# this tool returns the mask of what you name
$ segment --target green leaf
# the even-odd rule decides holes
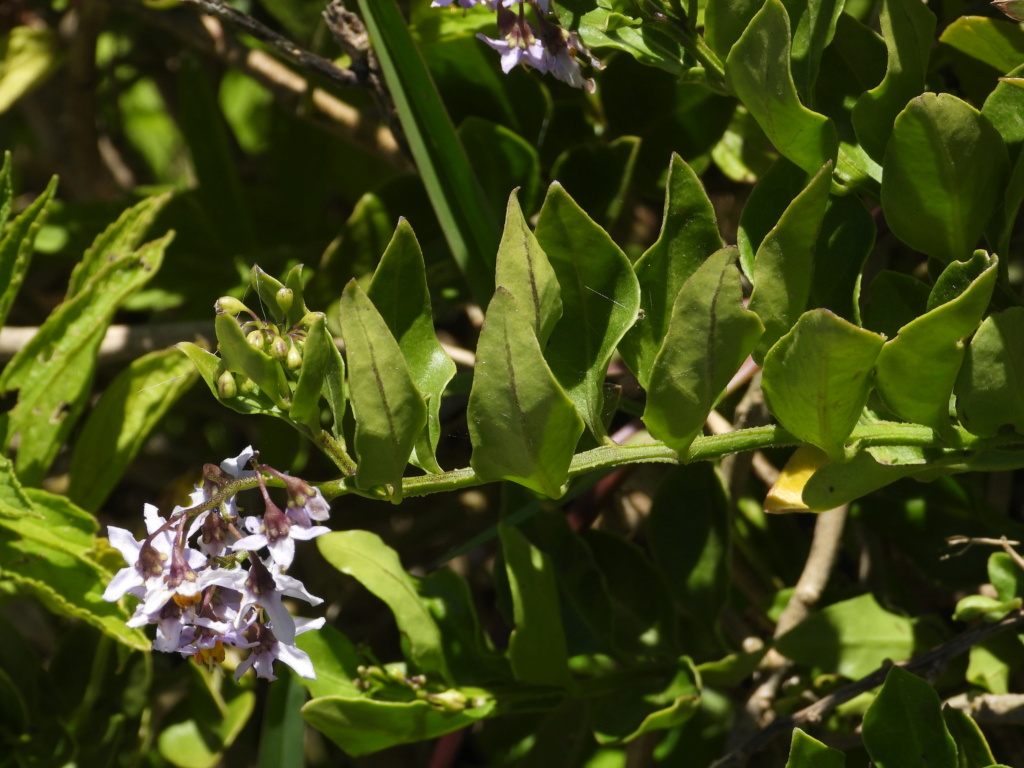
[[[855,324],[861,324],[860,304],[861,282],[864,266],[875,245],[876,229],[874,219],[861,200],[855,194],[842,197],[829,197],[815,249],[815,267],[808,306],[825,308]]]
[[[43,491],[34,491],[31,496],[22,490],[9,461],[0,457],[0,577],[31,593],[53,612],[83,620],[124,645],[137,650],[149,650],[150,642],[141,631],[126,627],[127,615],[118,605],[104,601],[101,596],[112,576],[88,557],[95,544],[95,519],[63,498]]]
[[[971,647],[965,678],[967,682],[996,695],[1004,695],[1010,692],[1010,678],[1014,671],[1020,668],[1024,662],[1024,647],[1016,634],[1008,632],[985,639]],[[999,620],[993,617],[992,621]]]
[[[676,673],[668,681],[641,677],[630,681],[626,681],[610,694],[596,699],[593,706],[594,735],[600,744],[627,743],[645,733],[657,730],[675,727],[689,719],[696,712],[700,699],[700,686],[697,673],[690,659],[685,656],[679,658]]]
[[[811,737],[799,728],[794,728],[789,757],[785,768],[845,768],[845,756],[842,752],[831,748]]]
[[[775,648],[785,656],[799,663],[816,667],[827,673],[837,673],[854,680],[866,676],[887,660],[899,661],[910,657],[914,650],[914,637],[913,624],[909,619],[883,609],[871,594],[867,594],[836,603],[816,612],[776,640]]]
[[[396,500],[401,498],[402,476],[416,442],[427,424],[427,407],[413,380],[401,348],[382,317],[359,285],[353,279],[346,287],[342,295],[340,311],[349,372],[349,389],[353,412],[356,420],[354,447],[359,460],[356,476],[356,484],[363,489],[383,484],[390,486]]]
[[[969,262],[954,262],[946,270],[969,270],[972,281],[958,296],[930,310],[900,329],[899,334],[885,344],[876,361],[876,387],[886,406],[901,418],[938,429],[945,429],[949,423],[949,401],[965,352],[964,339],[977,328],[988,305],[997,277],[997,258],[979,250]]]
[[[918,449],[916,460],[903,463],[880,463],[867,451],[861,451],[846,463],[830,463],[814,472],[803,488],[802,501],[813,511],[824,511],[858,499],[873,491],[884,487],[902,478],[919,474],[926,468],[921,465],[928,461],[934,465],[939,462],[941,455],[933,457]]]
[[[983,734],[975,721],[966,713],[947,704],[943,706],[942,713],[943,719],[957,746],[959,759],[959,768],[990,768],[996,765],[995,759]]]
[[[5,155],[5,165],[0,176],[5,192],[4,203],[0,208],[0,285],[0,326],[1,328],[19,291],[33,255],[35,239],[46,217],[57,186],[57,177],[53,177],[44,191],[23,211],[19,214],[6,230],[1,229],[7,217],[11,201],[10,192],[11,188],[9,164],[9,155]]]
[[[511,673],[507,660],[492,647],[489,637],[482,631],[468,582],[450,568],[439,568],[417,583],[420,597],[427,607],[438,626],[444,640],[448,665],[454,678],[463,684],[476,685],[511,679]]]
[[[580,29],[581,40],[589,49],[610,48],[625,52],[643,65],[661,69],[680,78],[692,76],[691,70],[686,66],[686,54],[680,43],[670,34],[662,30],[656,22],[635,26],[628,24],[617,25],[613,22],[626,18],[622,14],[610,13],[604,9],[598,8],[584,16]]]
[[[708,45],[717,56],[724,61],[762,6],[761,0],[707,0],[704,10],[705,38]]]
[[[897,116],[911,99],[919,95],[924,88],[930,54],[933,43],[936,19],[932,11],[916,0],[883,0],[879,22],[888,53],[886,73],[880,84],[861,95],[852,111],[853,124],[860,143],[872,159],[881,162]]]
[[[1013,611],[1019,609],[1024,603],[1021,598],[1014,598],[1002,601],[983,595],[968,595],[957,602],[953,617],[957,621],[971,621],[982,616],[988,622],[1000,621]]]
[[[461,123],[458,129],[458,135],[484,189],[490,208],[495,211],[500,211],[508,196],[508,189],[521,186],[525,206],[529,211],[534,211],[541,188],[541,170],[539,152],[532,144],[507,127],[471,115]]]
[[[161,212],[171,200],[171,192],[147,198],[122,212],[120,216],[96,237],[72,272],[66,294],[66,299],[71,299],[84,289],[89,280],[109,261],[126,257],[138,248],[147,232]]]
[[[396,745],[424,741],[461,729],[489,716],[494,708],[493,700],[477,706],[456,712],[438,709],[426,701],[392,702],[337,696],[330,696],[311,700],[301,710],[307,722],[344,750],[349,756],[356,757]]]
[[[268,321],[279,322],[285,317],[286,313],[279,303],[278,298],[278,292],[285,288],[285,284],[254,264],[250,269],[249,282],[250,286],[256,293],[259,301],[261,312]]]
[[[783,0],[793,30],[792,35],[791,66],[794,83],[801,98],[805,104],[813,105],[815,90],[822,54],[831,42],[835,33],[838,20],[846,0]]]
[[[974,434],[988,437],[993,436],[1007,426],[1024,435],[1024,351],[1019,342],[1024,336],[1024,307],[1012,307],[1004,311],[990,316],[983,321],[967,349],[954,389],[958,419],[962,425]]]
[[[775,228],[786,209],[808,184],[810,176],[784,157],[777,159],[756,182],[740,214],[737,236],[737,246],[740,251],[740,266],[746,276],[752,279],[756,252],[770,231]]]
[[[207,230],[218,246],[232,254],[250,252],[255,248],[257,240],[251,215],[236,168],[226,126],[208,75],[194,56],[183,56],[176,79],[178,87],[178,118],[192,161],[192,166],[199,183],[196,191],[203,213],[209,217],[210,225]]]
[[[815,266],[816,246],[829,195],[832,167],[830,163],[820,169],[804,190],[790,203],[776,225],[765,237],[758,248],[754,260],[752,281],[754,286],[748,308],[759,316],[765,330],[754,352],[754,360],[760,364],[769,348],[790,329],[807,307]]]
[[[587,216],[559,184],[555,183],[550,187],[539,216],[536,237],[555,271],[560,287],[563,313],[550,338],[545,354],[555,376],[580,413],[594,437],[600,442],[609,440],[602,419],[604,402],[603,387],[607,366],[618,343],[636,319],[639,306],[639,287],[629,260],[603,229]]]
[[[96,365],[96,353],[114,313],[124,300],[153,277],[173,236],[169,235],[143,246],[131,256],[109,263],[93,276],[77,295],[54,310],[34,337],[19,351],[0,375],[0,393],[18,392],[18,402],[8,414],[5,445],[20,434],[17,464],[22,481],[33,486],[40,482],[84,407]]]
[[[215,318],[215,330],[218,342],[218,350],[227,370],[242,375],[250,380],[281,410],[287,412],[291,406],[289,385],[281,363],[262,349],[254,347],[248,342],[246,334],[235,318],[227,314],[218,314]]]
[[[477,346],[477,360],[467,413],[467,418],[473,449],[470,465],[482,481],[510,480],[555,498],[562,496],[576,444],[585,426],[576,409],[547,366],[532,327],[533,319],[504,288],[499,287],[490,303]]]
[[[10,214],[14,196],[12,181],[11,154],[9,150],[4,150],[3,163],[0,167],[0,232],[3,232]]]
[[[653,363],[668,329],[673,303],[684,283],[709,256],[721,247],[715,212],[697,175],[678,154],[673,154],[666,183],[666,196],[661,230],[658,239],[633,266],[639,284],[642,316],[623,338],[619,345],[620,353],[643,387],[648,386]]]
[[[614,639],[614,646],[628,653],[674,656],[679,655],[676,649],[675,612],[665,579],[638,546],[618,535],[590,527],[582,535],[601,574],[612,602]],[[650,541],[654,542],[656,534],[652,533]],[[708,466],[703,463],[693,466]]]
[[[207,385],[213,395],[219,402],[237,412],[245,414],[263,414],[287,419],[286,412],[277,407],[264,392],[257,389],[247,394],[239,390],[233,397],[223,397],[218,387],[218,378],[227,370],[221,358],[190,342],[181,342],[175,347],[187,356],[195,367],[200,377]]]
[[[925,312],[930,291],[930,286],[913,276],[883,269],[872,282],[869,291],[870,299],[865,307],[863,324],[868,328],[889,338],[895,337],[900,329]]]
[[[61,64],[63,57],[61,42],[56,31],[44,26],[24,24],[14,27],[0,38],[0,114],[4,113],[21,97],[44,82]]]
[[[455,374],[456,367],[436,337],[422,253],[412,229],[405,219],[400,219],[392,240],[385,251],[366,293],[398,343],[413,381],[427,405],[427,422],[414,447],[411,462],[428,472],[442,472],[434,456],[440,433],[440,409],[443,391]]]
[[[994,586],[1000,599],[1005,600],[1010,600],[1017,597],[1024,597],[1024,572],[1010,555],[1004,552],[994,552],[988,559],[987,570],[990,583]]]
[[[526,222],[514,190],[508,200],[504,230],[497,254],[496,283],[507,290],[515,298],[521,310],[531,315],[533,328],[542,349],[546,344],[563,311],[558,280],[544,251]]]
[[[493,291],[494,262],[490,259],[499,241],[498,222],[490,207],[427,69],[395,0],[359,0],[359,6],[417,168],[452,253],[478,303],[482,304]]]
[[[1020,154],[1020,149],[1024,142],[1024,125],[1019,119],[1024,103],[1024,90],[1009,82],[1000,81],[985,100],[981,112],[988,119],[1001,135],[1010,153],[1011,159],[1017,159]],[[1020,66],[1009,72],[1008,77],[1024,77],[1024,66]]]
[[[650,551],[661,569],[676,600],[704,633],[710,635],[727,600],[729,545],[729,501],[721,479],[711,463],[701,462],[673,468],[666,474],[653,498],[648,522]],[[682,498],[700,500],[681,514],[679,502]]]
[[[499,529],[506,571],[511,589],[514,612],[514,628],[510,638],[508,654],[514,676],[523,683],[546,686],[566,686],[569,682],[565,635],[563,629],[556,582],[551,559],[528,541],[526,537],[517,529],[502,525]]]
[[[709,412],[713,409],[729,381],[752,350],[763,332],[763,326],[755,314],[742,306],[742,290],[739,273],[735,265],[738,253],[735,248],[724,248],[709,257],[684,284],[675,301],[667,333],[653,365],[643,419],[652,434],[684,457],[693,439],[700,433]]]
[[[842,460],[846,440],[857,423],[872,387],[872,372],[875,361],[885,341],[883,337],[853,325],[826,310],[813,310],[803,314],[791,331],[772,347],[765,358],[762,384],[768,406],[783,427],[801,440],[822,448],[835,460]]]
[[[167,410],[194,384],[197,377],[191,360],[176,349],[172,348],[148,354],[134,361],[107,387],[98,403],[90,411],[77,440],[71,462],[68,496],[82,507],[91,511],[98,510]]]
[[[912,100],[898,116],[885,154],[881,201],[887,222],[898,237],[912,247],[944,262],[963,258],[973,250],[994,213],[1000,207],[1010,168],[1007,150],[998,132],[985,117],[971,106],[952,95],[926,93]]]
[[[306,693],[297,676],[289,670],[283,670],[279,678],[270,689],[265,708],[260,736],[258,758],[258,768],[278,768],[284,765],[303,765],[305,722],[299,710],[306,700]]]
[[[313,679],[302,678],[300,682],[307,688],[313,697],[332,696],[358,697],[361,693],[352,681],[359,677],[358,667],[365,663],[365,659],[350,640],[330,625],[326,625],[317,631],[309,631],[296,636],[296,646],[309,655],[317,676]]]
[[[835,163],[838,147],[836,128],[830,119],[805,107],[800,101],[789,65],[791,54],[789,18],[780,0],[767,0],[730,51],[725,64],[726,80],[730,89],[748,108],[778,151],[808,173],[816,173],[828,162]]]
[[[408,642],[408,657],[421,672],[438,674],[446,683],[451,681],[445,658],[441,633],[423,600],[418,595],[415,582],[402,567],[398,555],[375,534],[360,529],[327,534],[317,539],[318,548],[329,564],[341,572],[353,577],[387,605],[394,614],[399,630]]]
[[[914,765],[926,765],[930,768],[958,768],[956,746],[943,721],[938,696],[928,683],[909,672],[895,666],[890,669],[885,682],[875,700],[865,715],[863,723],[863,740],[872,761],[879,768],[903,768]]]
[[[312,321],[309,325],[302,350],[302,365],[299,371],[299,376],[292,393],[289,416],[292,420],[308,425],[315,433],[319,432],[320,418],[320,395],[328,385],[327,379],[333,363],[331,349],[335,346],[326,325],[326,316],[322,313],[315,313]]]
[[[968,56],[981,61],[996,69],[1001,74],[1007,73],[1024,63],[1024,32],[1020,28],[1019,24],[1004,20],[979,16],[965,15],[955,19],[945,28],[939,38],[940,42]]]
[[[633,136],[622,136],[606,143],[589,143],[573,147],[563,152],[557,159],[550,172],[560,185],[571,192],[573,200],[588,216],[610,229],[618,219],[627,198],[641,142],[640,138]]]

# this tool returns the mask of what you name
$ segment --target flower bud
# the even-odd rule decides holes
[[[250,346],[256,349],[263,350],[265,341],[265,334],[263,330],[258,329],[249,332],[246,337],[246,340]]]
[[[287,287],[283,287],[276,292],[276,301],[282,313],[287,315],[291,308],[294,300],[293,291]]]
[[[270,346],[270,352],[271,356],[278,360],[283,362],[287,359],[289,352],[289,345],[281,336],[274,336]]]
[[[230,371],[225,371],[217,380],[217,387],[220,398],[227,399],[236,397],[238,393],[238,389],[234,377]]]
[[[300,368],[303,361],[303,354],[293,340],[289,348],[285,363],[288,370],[296,370]]]
[[[256,387],[255,383],[247,377],[241,376],[237,378],[239,394],[250,395],[255,391]]]
[[[234,316],[242,312],[248,312],[247,307],[239,300],[233,297],[225,296],[218,299],[215,304],[215,309],[218,314],[229,314]]]

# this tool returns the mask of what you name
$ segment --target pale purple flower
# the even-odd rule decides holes
[[[143,597],[148,580],[153,580],[153,585],[162,578],[163,564],[169,559],[174,543],[174,532],[170,530],[159,531],[166,523],[156,507],[149,504],[144,504],[144,514],[147,530],[150,536],[139,542],[128,530],[108,525],[108,538],[111,545],[120,552],[127,565],[116,574],[104,591],[103,599],[114,603],[127,593]]]
[[[276,506],[268,505],[263,517],[251,516],[246,518],[244,524],[251,535],[242,538],[232,545],[233,551],[243,551],[258,550],[264,547],[268,548],[273,561],[280,569],[288,569],[293,561],[295,550],[295,540],[310,540],[331,531],[326,526],[306,526],[293,522]]]
[[[250,569],[218,569],[211,571],[207,583],[232,589],[240,593],[241,598],[236,626],[247,618],[248,609],[256,605],[265,610],[275,634],[281,641],[290,644],[295,636],[295,621],[282,602],[283,595],[304,600],[312,605],[319,605],[323,600],[309,593],[299,580],[270,570],[256,557],[251,557]]]
[[[547,64],[543,47],[535,37],[530,42],[526,42],[523,38],[511,39],[512,35],[503,39],[491,39],[478,32],[477,37],[493,49],[500,53],[501,68],[505,74],[509,73],[517,64],[523,64],[537,69],[543,73],[547,71]]]
[[[299,676],[309,679],[316,679],[315,671],[308,655],[290,643],[283,642],[277,638],[272,630],[255,624],[257,639],[254,648],[248,657],[238,665],[235,675],[236,681],[251,667],[255,668],[257,676],[271,681],[277,679],[273,672],[273,661],[279,659],[289,665]],[[314,629],[319,629],[324,625],[325,619],[321,617],[317,619],[295,619],[295,635]]]

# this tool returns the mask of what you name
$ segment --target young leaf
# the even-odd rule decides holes
[[[9,461],[0,456],[0,577],[37,597],[44,605],[55,613],[80,619],[97,628],[108,636],[133,649],[148,651],[151,644],[142,631],[125,626],[126,614],[118,605],[104,601],[101,596],[111,576],[88,556],[95,546],[95,522],[91,515],[75,507],[64,498],[42,491],[35,491],[31,497],[21,488]]]
[[[6,230],[0,229],[0,289],[0,328],[4,322],[23,281],[34,252],[35,238],[44,221],[57,186],[57,178],[53,177],[45,190],[23,211],[16,218]],[[5,162],[4,172],[0,177],[0,181],[9,192],[10,188],[9,162]],[[0,211],[0,219],[6,219],[10,205],[9,197]]]
[[[456,712],[446,711],[422,700],[405,702],[380,701],[359,697],[328,696],[311,700],[302,709],[302,715],[309,724],[336,744],[349,756],[357,757],[397,745],[423,741],[466,728],[476,722],[489,716],[494,710],[494,700]]]
[[[883,0],[880,19],[882,33],[888,52],[888,62],[885,76],[877,86],[861,95],[853,109],[852,119],[859,141],[870,157],[881,163],[896,118],[910,100],[921,93],[924,87],[936,23],[935,15],[928,7],[916,0]]]
[[[757,249],[753,267],[753,289],[748,308],[759,316],[766,329],[754,352],[754,360],[760,364],[769,348],[790,329],[807,307],[815,268],[816,246],[829,195],[832,167],[830,162],[819,171],[803,191],[790,204],[774,228],[766,236]]]
[[[668,328],[673,303],[684,283],[709,256],[722,246],[713,207],[698,177],[679,155],[673,153],[666,185],[666,196],[661,231],[658,239],[633,266],[640,288],[640,299],[643,316],[625,335],[619,345],[620,353],[643,387],[648,387],[651,368]]]
[[[709,257],[686,282],[675,300],[667,333],[652,367],[648,397],[643,418],[653,436],[665,442],[683,457],[732,377],[754,347],[765,329],[756,315],[742,306],[742,289],[736,263],[738,253],[735,248],[724,248]]]
[[[400,220],[375,272],[367,294],[398,343],[416,387],[427,403],[427,422],[424,430],[417,438],[411,459],[412,463],[428,472],[441,472],[434,455],[440,432],[439,412],[444,389],[455,374],[456,367],[437,339],[434,329],[429,290],[427,284],[422,252],[411,227],[405,219]]]
[[[783,0],[793,30],[792,35],[791,65],[794,83],[803,103],[813,106],[817,79],[823,52],[833,39],[839,16],[843,13],[844,0]]]
[[[855,680],[865,676],[873,671],[887,659],[897,661],[909,658],[914,650],[914,637],[913,624],[909,619],[883,609],[870,593],[835,603],[813,614],[776,640],[776,649],[785,656],[799,663],[820,668],[823,672],[833,672]]]
[[[142,247],[132,256],[106,264],[74,298],[62,304],[49,316],[36,335],[19,351],[0,375],[0,393],[18,392],[17,404],[8,412],[7,427],[4,443],[8,445],[15,435],[20,435],[17,460],[20,478],[27,484],[39,484],[83,408],[96,365],[96,353],[114,313],[124,300],[152,278],[162,262],[164,251],[173,237],[172,233]]]
[[[541,189],[541,166],[538,150],[533,144],[508,127],[471,115],[459,125],[458,135],[474,168],[492,210],[499,211],[506,202],[509,189],[521,186],[525,207],[531,211],[535,210]]]
[[[861,325],[860,303],[861,281],[865,263],[875,244],[876,226],[874,219],[861,200],[855,194],[842,197],[829,197],[815,249],[815,267],[808,306],[825,308],[856,325]]]
[[[72,272],[66,294],[66,299],[71,299],[83,289],[90,278],[111,260],[127,257],[137,249],[146,233],[160,213],[171,199],[171,192],[145,199],[124,211],[117,220],[96,237]]]
[[[855,326],[825,310],[813,310],[803,314],[793,328],[765,355],[762,385],[769,408],[785,429],[802,440],[822,448],[835,460],[842,460],[846,439],[856,425],[870,393],[874,363],[885,341],[881,336]]]
[[[973,279],[958,296],[931,309],[902,328],[896,337],[885,344],[877,359],[875,372],[876,386],[886,406],[902,419],[940,429],[949,425],[949,401],[965,352],[964,339],[977,328],[988,305],[997,277],[997,258],[978,250],[969,262],[954,262],[947,270],[969,269]]]
[[[626,743],[645,733],[675,727],[689,719],[697,710],[700,700],[700,686],[695,668],[688,657],[681,656],[675,674],[667,680],[638,675],[636,679],[625,683],[609,694],[596,699],[593,705],[594,735],[600,744]]]
[[[0,167],[0,232],[4,231],[11,210],[13,199],[13,188],[11,176],[11,154],[9,150],[4,151],[3,163]]]
[[[816,173],[828,162],[836,163],[838,140],[835,126],[830,119],[805,107],[800,101],[790,68],[790,22],[785,8],[779,0],[767,0],[730,52],[725,64],[726,80],[730,89],[748,108],[778,151],[808,173]]]
[[[349,371],[349,392],[356,422],[354,448],[359,460],[356,476],[356,484],[362,488],[389,484],[396,499],[401,499],[402,476],[416,441],[427,424],[427,409],[412,377],[399,344],[365,292],[352,279],[346,287],[341,298],[340,313]]]
[[[306,632],[296,637],[295,643],[298,648],[309,655],[317,676],[313,679],[302,678],[301,681],[313,697],[332,696],[360,697],[360,691],[353,682],[359,677],[358,668],[365,664],[365,657],[347,637],[330,625],[326,625],[319,630]]]
[[[775,228],[786,209],[799,194],[804,191],[811,177],[802,169],[782,156],[777,159],[756,182],[741,212],[736,239],[740,254],[740,268],[749,279],[753,277],[756,252],[770,231]]]
[[[395,0],[359,0],[359,6],[414,159],[453,256],[477,301],[482,304],[493,291],[493,263],[490,259],[499,240],[498,222],[485,197],[433,82]]]
[[[292,394],[289,412],[289,418],[310,427],[314,434],[320,431],[320,398],[322,392],[328,384],[327,380],[333,357],[330,350],[335,346],[326,325],[326,315],[317,312],[307,331],[303,347],[302,365],[299,371],[299,377]]]
[[[785,768],[845,768],[845,756],[841,751],[833,749],[809,736],[799,728],[794,728],[789,757]]]
[[[437,625],[417,591],[416,584],[403,568],[396,552],[385,544],[375,533],[359,530],[328,533],[317,539],[318,548],[327,562],[339,571],[355,578],[367,589],[384,602],[394,614],[399,630],[408,642],[409,659],[423,673],[435,673],[447,682],[451,680],[444,654],[443,640]]]
[[[966,713],[947,704],[942,709],[943,719],[957,746],[960,761],[959,768],[992,768],[996,765],[996,761],[986,740],[976,722]]]
[[[706,42],[718,57],[725,60],[762,5],[758,0],[708,0],[704,13]]]
[[[898,116],[885,153],[881,201],[887,222],[898,237],[912,247],[944,262],[963,258],[974,249],[981,234],[1000,205],[1010,170],[1007,150],[999,133],[979,111],[952,95],[926,93],[912,100]]]
[[[563,311],[558,280],[544,251],[525,221],[515,189],[508,199],[504,229],[498,251],[495,280],[498,286],[505,288],[517,301],[522,311],[532,316],[532,324],[540,346],[544,348]]]
[[[917,676],[894,665],[890,670],[880,692],[865,715],[863,723],[863,741],[872,761],[879,768],[904,768],[911,765],[926,765],[930,768],[959,768],[956,746],[943,720],[938,696],[929,684]]]
[[[258,761],[258,768],[274,768],[291,763],[304,752],[303,742],[305,723],[300,713],[300,707],[306,702],[306,693],[297,676],[287,669],[270,689],[266,702],[259,742]]]
[[[957,399],[957,415],[962,425],[974,434],[987,437],[996,435],[1004,426],[1009,425],[1020,434],[1024,434],[1024,351],[1019,342],[1024,336],[1024,308],[1012,307],[984,320],[968,347],[954,389]]]
[[[176,349],[172,348],[148,354],[135,360],[112,381],[95,407],[91,409],[77,440],[71,462],[68,496],[80,506],[91,511],[98,510],[164,414],[195,383],[196,373],[191,360]]]
[[[187,356],[194,366],[201,379],[205,382],[214,397],[225,406],[243,414],[262,414],[287,419],[286,412],[277,407],[266,394],[257,389],[249,393],[238,391],[227,397],[220,391],[218,380],[227,370],[221,358],[190,342],[181,342],[175,347]]]
[[[619,341],[636,320],[639,303],[639,287],[629,260],[604,230],[593,221],[556,182],[550,187],[539,217],[535,236],[548,257],[558,279],[563,307],[562,319],[554,329],[545,352],[553,373],[579,411],[594,437],[601,442],[609,440],[602,419],[604,379],[608,364]]]
[[[291,406],[289,385],[281,363],[266,352],[251,345],[237,319],[227,314],[218,314],[215,318],[215,330],[218,342],[218,350],[227,370],[247,377],[281,410],[287,412]]]
[[[512,594],[515,627],[510,638],[508,653],[514,675],[520,682],[544,686],[566,686],[569,682],[565,636],[563,629],[557,588],[550,558],[531,544],[521,532],[514,528],[502,525],[499,530],[507,575]]]
[[[583,422],[545,362],[532,327],[532,319],[505,288],[499,287],[491,301],[477,347],[477,361],[467,412],[467,417],[473,448],[470,464],[482,481],[508,479],[555,498],[562,496],[576,444],[584,428]]]
[[[998,70],[1000,74],[1007,73],[1024,63],[1024,32],[1016,22],[974,15],[965,15],[953,20],[943,31],[939,39],[940,42],[966,55],[979,60]]]

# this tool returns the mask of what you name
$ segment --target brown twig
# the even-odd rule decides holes
[[[362,85],[357,72],[339,67],[330,61],[302,48],[286,38],[270,29],[253,17],[218,0],[180,0],[186,4],[193,5],[206,14],[217,18],[239,31],[246,33],[271,46],[286,58],[296,64],[321,76],[339,86],[349,88]]]
[[[1019,725],[1024,724],[1024,694],[973,694],[963,693],[948,699],[944,704],[967,713],[975,721],[994,724],[1009,725]]]
[[[813,704],[788,716],[777,719],[713,764],[711,768],[729,768],[742,765],[749,757],[762,749],[776,738],[790,731],[795,727],[816,724],[840,705],[865,692],[872,690],[883,683],[892,663],[886,663],[871,674],[824,697]],[[953,638],[921,656],[894,664],[908,671],[916,673],[940,670],[954,657],[992,636],[1024,624],[1024,610],[1018,610],[996,623],[979,626]]]
[[[408,170],[413,167],[402,152],[390,130],[376,119],[364,116],[360,111],[322,88],[315,87],[302,75],[261,50],[249,48],[226,32],[218,19],[209,16],[154,10],[131,0],[105,0],[111,4],[178,38],[181,42],[206,55],[216,57],[229,66],[257,81],[272,94],[277,102],[298,116],[358,146],[399,170]],[[328,119],[317,119],[318,114]]]

